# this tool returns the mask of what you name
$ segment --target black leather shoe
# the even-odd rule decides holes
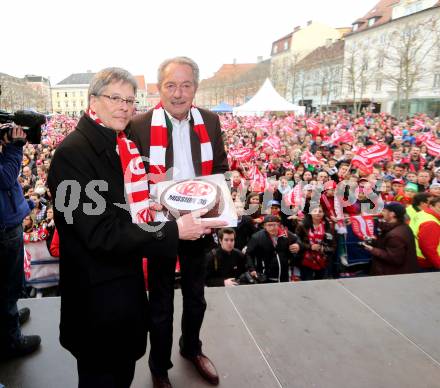
[[[19,324],[22,325],[28,321],[30,316],[30,309],[26,307],[23,308],[22,308],[18,311],[19,317]]]
[[[13,344],[7,349],[2,353],[0,355],[0,359],[5,360],[13,358],[27,355],[35,351],[39,348],[41,341],[41,337],[37,335],[31,335],[27,336],[21,336],[19,340]]]
[[[169,376],[156,376],[152,374],[153,386],[155,388],[172,388],[172,386],[168,377]]]
[[[207,356],[202,353],[193,357],[189,357],[185,355],[185,354],[181,352],[182,356],[192,362],[201,376],[212,385],[219,385],[219,377],[216,368],[212,362]]]

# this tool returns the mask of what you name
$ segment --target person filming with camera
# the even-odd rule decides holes
[[[246,259],[244,254],[239,250],[234,248],[236,234],[234,230],[230,228],[221,228],[218,233],[219,247],[211,250],[207,256],[207,271],[206,284],[208,287],[235,286],[239,284],[237,280],[245,271]]]
[[[370,272],[371,275],[387,275],[413,273],[418,272],[418,268],[416,250],[415,239],[410,227],[405,222],[405,207],[401,204],[397,202],[388,202],[384,207],[382,211],[383,221],[380,227],[380,231],[378,239],[371,244],[362,243],[363,247],[372,254],[372,260]]]
[[[0,126],[0,176],[0,306],[0,360],[4,360],[25,355],[34,352],[40,346],[41,338],[36,335],[25,336],[21,332],[20,326],[29,318],[30,311],[26,308],[17,311],[17,301],[21,295],[24,278],[24,250],[22,221],[30,212],[29,206],[24,197],[18,181],[23,155],[23,146],[26,141],[26,135],[21,127],[6,124]]]

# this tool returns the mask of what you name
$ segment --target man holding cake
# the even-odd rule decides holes
[[[197,108],[192,105],[198,85],[199,71],[197,64],[187,57],[176,57],[163,62],[158,69],[158,85],[161,101],[155,108],[146,113],[135,116],[130,125],[130,136],[136,143],[142,155],[149,159],[146,165],[150,180],[154,183],[165,180],[192,180],[197,177],[227,172],[228,168],[227,158],[224,148],[218,115],[206,110]],[[204,379],[215,385],[219,383],[218,375],[214,365],[202,352],[202,343],[199,336],[206,308],[206,302],[204,296],[204,285],[206,273],[206,253],[213,245],[212,236],[202,236],[196,241],[180,241],[178,250],[182,277],[181,284],[183,299],[182,332],[179,342],[181,355],[193,363]],[[151,324],[150,335],[151,345],[149,365],[155,387],[172,387],[168,377],[168,371],[172,366],[171,359],[173,320],[174,281],[176,260],[158,256],[148,258],[149,290],[151,313]],[[186,198],[182,191],[194,189],[207,191],[205,186],[193,184],[174,188],[181,191],[176,193],[173,198]]]

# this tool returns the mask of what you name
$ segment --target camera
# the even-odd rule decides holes
[[[6,133],[9,141],[12,141],[12,128],[13,130],[12,122],[22,127],[26,135],[26,139],[29,143],[34,144],[39,144],[41,140],[41,125],[45,124],[46,120],[45,115],[33,111],[27,110],[21,110],[14,113],[10,113],[0,109],[0,124],[11,124],[4,127],[0,129],[0,139],[4,139],[3,138]]]

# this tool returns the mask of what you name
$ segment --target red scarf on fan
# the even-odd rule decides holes
[[[149,171],[150,183],[153,184],[165,180],[165,161],[166,149],[168,145],[168,131],[166,123],[166,113],[161,102],[154,108],[152,117],[150,134]],[[211,175],[213,167],[213,151],[209,136],[199,110],[193,106],[191,108],[191,115],[194,121],[194,129],[200,142],[202,167],[202,175]]]
[[[117,135],[117,150],[121,163],[122,170],[124,175],[124,185],[127,198],[133,223],[144,223],[152,221],[154,217],[152,212],[149,208],[149,189],[147,176],[143,162],[135,143],[127,139],[124,132],[120,131]],[[98,124],[105,127],[97,115],[90,108],[85,112],[90,118]]]
[[[317,244],[321,244],[324,238],[325,233],[325,229],[324,222],[321,222],[316,228],[313,224],[312,226],[309,230],[308,235],[310,245]]]

